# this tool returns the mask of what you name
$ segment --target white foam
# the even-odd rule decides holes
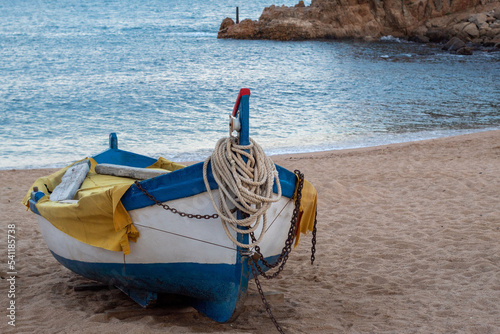
[[[405,43],[409,43],[405,40],[403,40],[399,38],[394,37],[391,35],[386,35],[388,36],[382,36],[379,40],[381,41],[388,42]]]

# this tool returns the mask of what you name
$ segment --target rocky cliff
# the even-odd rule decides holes
[[[464,41],[490,46],[500,45],[500,0],[312,0],[311,5],[306,7],[301,0],[295,7],[275,6],[265,8],[258,21],[246,19],[236,25],[229,17],[222,22],[217,38],[256,39],[289,40],[358,38],[368,40],[375,40],[387,35],[424,42],[445,42],[456,36]]]

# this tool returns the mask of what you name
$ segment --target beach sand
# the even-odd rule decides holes
[[[500,130],[469,135],[359,149],[272,157],[275,162],[291,170],[300,169],[318,191],[318,234],[316,262],[310,265],[310,235],[302,236],[300,245],[292,252],[284,272],[275,280],[261,280],[264,290],[283,293],[284,301],[272,307],[275,315],[286,333],[500,333]],[[0,170],[1,254],[0,333],[272,333],[276,331],[263,306],[250,304],[234,323],[218,324],[189,308],[166,306],[144,311],[118,290],[74,291],[73,286],[90,282],[61,266],[49,252],[39,231],[35,215],[26,211],[20,201],[34,180],[54,170]],[[7,324],[9,303],[7,278],[7,224],[15,224],[17,277],[15,282],[16,328]],[[250,282],[250,293],[256,293],[255,283]]]

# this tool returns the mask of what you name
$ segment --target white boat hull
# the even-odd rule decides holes
[[[49,249],[54,253],[69,260],[96,263],[180,263],[235,264],[237,247],[230,241],[225,232],[219,219],[198,219],[182,217],[158,206],[154,205],[149,207],[133,210],[129,212],[133,222],[140,234],[137,243],[131,243],[131,253],[125,256],[120,252],[116,252],[92,246],[77,240],[59,230],[43,217],[38,215],[39,226]],[[273,204],[268,212],[268,226],[265,237],[260,245],[261,251],[266,257],[272,257],[280,254],[288,234],[293,207],[293,203],[290,199],[283,197],[277,202]],[[215,212],[206,192],[190,197],[169,201],[168,205],[180,211],[196,214],[211,215]],[[262,223],[254,235],[258,237],[262,231]]]

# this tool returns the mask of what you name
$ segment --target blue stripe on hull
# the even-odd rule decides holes
[[[201,162],[182,169],[150,179],[141,181],[141,186],[154,196],[159,201],[164,202],[181,198],[193,196],[206,191],[205,185],[203,179],[203,162]],[[135,167],[146,167],[157,161],[149,157],[117,149],[109,149],[93,157],[99,163],[120,164]],[[146,196],[133,184],[129,190],[125,193],[121,200],[124,206],[128,211],[149,206],[155,204]],[[290,198],[293,196],[295,190],[296,178],[295,174],[278,165],[276,165],[280,180],[283,196]],[[208,178],[211,189],[217,189],[218,186],[212,175],[210,163],[207,172],[208,170]],[[272,191],[277,192],[276,184]]]
[[[114,263],[91,263],[67,259],[52,252],[53,256],[65,267],[85,277],[108,284],[119,286],[122,291],[130,289],[147,292],[184,295],[193,298],[192,304],[197,310],[218,322],[227,322],[233,314],[239,299],[246,294],[247,284],[241,285],[241,265],[217,264],[183,263],[132,264]],[[273,257],[267,260],[271,262],[277,258]]]
[[[169,264],[132,264],[110,263],[90,263],[66,259],[52,252],[53,256],[63,265],[74,272],[91,279],[105,283],[119,286],[123,292],[128,289],[153,292],[160,294],[176,294],[194,298],[193,305],[196,309],[218,322],[224,322],[230,319],[236,306],[240,285],[240,279],[236,265],[220,264],[177,263]],[[241,276],[241,267],[239,275]]]
[[[94,156],[94,160],[98,163],[111,163],[119,165],[124,165],[134,167],[144,168],[149,166],[155,163],[156,159],[142,155],[127,151],[122,150],[115,148],[111,148],[103,152]]]
[[[196,195],[206,191],[205,184],[203,178],[203,163],[198,163],[179,170],[150,179],[145,180],[140,182],[142,187],[155,197],[158,201],[165,202],[177,199]],[[128,211],[149,206],[155,204],[151,200],[140,191],[135,185],[131,186],[121,199],[124,206]],[[295,174],[277,165],[276,165],[279,175],[283,196],[292,198],[295,190],[296,178]],[[209,162],[207,174],[211,190],[219,188],[212,175],[211,166]],[[277,188],[275,184],[272,191],[277,192]]]

